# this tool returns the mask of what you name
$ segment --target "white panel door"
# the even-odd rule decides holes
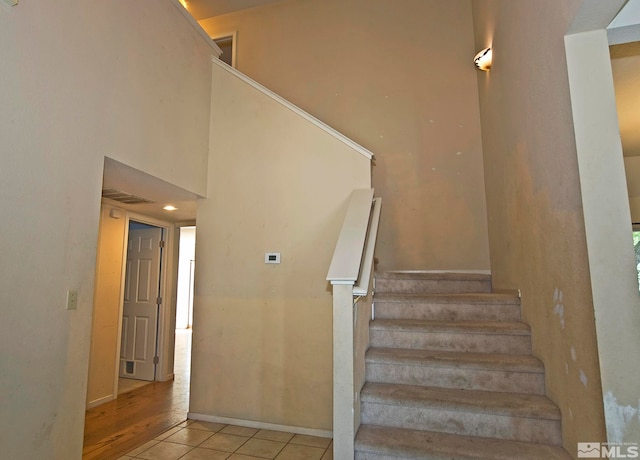
[[[119,376],[123,377],[151,381],[155,379],[155,365],[158,312],[158,305],[161,249],[160,244],[162,233],[162,228],[153,228],[149,229],[130,229],[129,234],[125,280],[125,285]]]

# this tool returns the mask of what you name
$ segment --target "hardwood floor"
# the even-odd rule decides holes
[[[176,357],[175,380],[167,382],[154,382],[126,393],[119,395],[117,399],[88,410],[85,417],[83,459],[116,459],[129,451],[161,434],[168,429],[186,420],[188,408],[189,391],[190,331],[182,336],[180,332],[176,337]]]

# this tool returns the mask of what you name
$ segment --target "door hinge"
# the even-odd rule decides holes
[[[156,355],[153,359],[153,363],[157,365],[158,363],[159,365],[159,357],[157,356]]]
[[[159,246],[160,248],[164,248],[165,246],[165,242],[164,240],[160,240],[159,242]]]
[[[161,305],[162,303],[162,297],[157,297],[156,302],[157,305]]]

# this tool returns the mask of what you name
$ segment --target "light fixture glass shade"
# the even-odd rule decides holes
[[[478,52],[474,58],[474,63],[477,68],[484,71],[488,71],[491,67],[492,63],[492,52],[491,48],[486,48],[479,52]]]

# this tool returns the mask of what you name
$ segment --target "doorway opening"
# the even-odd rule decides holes
[[[195,263],[195,250],[196,226],[180,227],[177,294],[176,313],[176,330],[191,329],[193,324],[193,303],[194,285]]]
[[[88,374],[84,451],[86,455],[102,453],[109,458],[118,458],[146,436],[158,434],[186,419],[188,409],[190,369],[190,328],[188,334],[176,335],[176,306],[180,227],[195,225],[197,195],[129,166],[105,157],[103,180],[103,192],[99,226],[90,356]],[[154,371],[154,380],[128,380],[132,382],[142,382],[143,386],[123,393],[120,377],[121,365],[129,375],[140,366],[136,359],[123,359],[124,338],[123,303],[125,291],[132,293],[132,276],[126,276],[128,243],[139,223],[142,228],[160,228],[165,244],[160,257],[160,268],[164,274],[161,278],[159,295],[150,288],[147,298],[157,301],[161,297],[156,333],[155,345],[148,345],[141,353],[158,359]],[[171,212],[163,209],[168,203],[175,207]],[[139,343],[143,342],[143,334],[135,336]],[[149,263],[141,261],[140,266],[151,268]],[[139,327],[148,319],[138,319]],[[133,226],[129,235],[129,223]],[[139,280],[138,285],[146,285]]]
[[[633,223],[633,233],[632,231],[633,238],[633,243],[635,255],[636,268],[636,272],[638,281],[639,289],[640,291],[640,223]]]
[[[236,31],[232,31],[234,32],[212,36],[211,37],[218,47],[222,50],[222,54],[218,58],[234,68],[236,67]]]
[[[194,287],[195,261],[196,227],[192,226],[180,227],[177,284],[176,316],[175,327],[174,368],[175,382],[185,381],[188,385],[190,381],[191,347],[192,343],[193,309]]]

